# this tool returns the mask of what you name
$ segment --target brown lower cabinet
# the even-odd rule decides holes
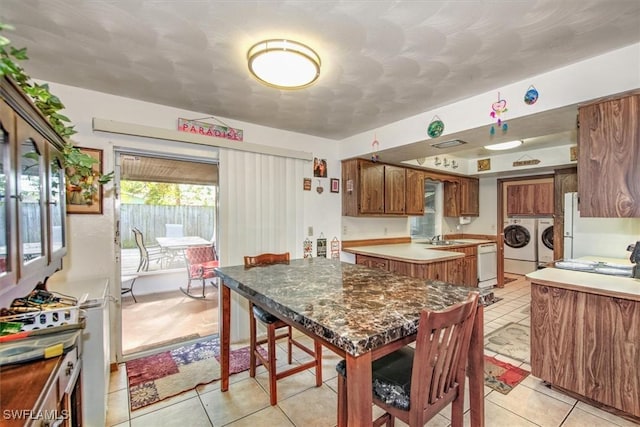
[[[552,384],[636,417],[640,417],[640,333],[640,302],[632,300],[554,287],[532,281],[531,289],[531,360],[532,374]]]
[[[364,265],[373,268],[378,268],[410,277],[438,280],[454,284],[463,284],[464,278],[464,259],[460,258],[428,263],[414,263],[356,254],[356,264]]]

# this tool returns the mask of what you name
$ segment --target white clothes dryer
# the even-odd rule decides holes
[[[554,253],[553,240],[554,221],[553,218],[539,218],[537,226],[537,237],[538,259],[538,263],[542,266],[553,261],[554,260],[553,251]]]
[[[536,240],[536,219],[530,218],[510,218],[505,222],[504,233],[504,254],[505,258],[529,261],[537,261]]]
[[[537,270],[538,265],[537,256],[537,234],[536,230],[537,220],[534,218],[508,218],[504,223],[504,271],[509,273],[522,274],[526,274]]]

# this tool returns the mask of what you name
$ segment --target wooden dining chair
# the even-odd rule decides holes
[[[479,294],[472,291],[465,301],[442,311],[433,311],[423,310],[420,316],[415,349],[406,346],[377,360],[372,363],[373,403],[382,408],[386,412],[374,421],[374,426],[393,426],[396,417],[410,426],[422,426],[444,408],[447,404],[452,403],[452,427],[459,427],[463,425],[465,374],[472,329],[478,304]],[[346,376],[346,364],[343,359],[336,367],[338,374],[338,426],[346,426],[348,413],[346,385],[348,380]]]
[[[260,360],[268,372],[270,400],[271,405],[277,405],[277,380],[281,379],[310,368],[315,367],[316,387],[322,386],[322,346],[318,340],[314,340],[314,351],[293,338],[291,326],[268,311],[250,302],[250,376],[255,378],[256,368],[256,359]],[[313,360],[276,372],[276,341],[287,338],[288,365],[292,365],[292,350],[294,345],[311,356]],[[244,262],[245,268],[250,268],[275,264],[288,264],[291,255],[287,252],[278,254],[266,253],[254,256],[244,256]],[[261,322],[267,328],[267,337],[262,339],[257,339],[257,321]],[[267,343],[267,358],[260,353],[260,345]],[[277,330],[285,330],[278,334]]]

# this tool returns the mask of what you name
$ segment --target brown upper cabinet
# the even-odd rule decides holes
[[[405,213],[408,215],[415,215],[420,216],[424,215],[424,174],[422,171],[413,169],[406,169],[406,190]]]
[[[395,216],[422,215],[423,211],[424,179],[420,171],[413,170],[408,168],[380,163],[374,163],[367,160],[355,159],[342,161],[342,216],[369,216],[386,215]],[[413,174],[419,171],[419,175]]]
[[[479,180],[475,178],[460,177],[452,181],[446,181],[444,184],[444,216],[449,217],[472,216],[479,216]]]
[[[580,198],[580,215],[586,217],[640,217],[640,94],[636,94],[616,99],[612,99],[579,107],[578,160],[578,191]]]
[[[358,202],[358,206],[360,214],[380,214],[384,213],[385,203],[385,193],[384,189],[385,183],[384,165],[376,163],[365,162],[361,162],[358,166],[360,178],[359,182],[360,196]]]
[[[460,183],[460,216],[479,216],[479,180],[475,178],[461,178]]]
[[[512,184],[507,187],[507,216],[518,215],[529,215],[534,216],[539,215],[552,216],[554,213],[554,192],[553,181],[548,182],[516,184]]]
[[[406,208],[405,204],[406,200],[406,168],[388,165],[384,165],[384,212],[387,214],[397,214],[402,215],[406,214]]]

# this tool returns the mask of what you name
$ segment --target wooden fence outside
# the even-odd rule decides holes
[[[210,241],[214,235],[215,225],[215,216],[216,208],[211,206],[174,206],[131,204],[122,204],[120,209],[121,248],[137,248],[132,228],[136,227],[143,233],[145,245],[156,245],[155,239],[166,235],[166,224],[182,224],[184,236],[199,236]]]
[[[182,224],[184,236],[199,236],[210,241],[214,235],[216,207],[206,206],[172,206],[129,204],[123,204],[121,207],[120,216],[122,248],[128,249],[137,248],[131,227],[136,227],[142,231],[146,245],[156,245],[155,239],[166,235],[165,224]],[[41,219],[40,204],[24,204],[20,213],[24,225],[22,229],[22,242],[41,242],[41,237],[39,224]],[[0,246],[6,246],[4,233],[0,233]],[[0,214],[0,219],[4,218]]]

